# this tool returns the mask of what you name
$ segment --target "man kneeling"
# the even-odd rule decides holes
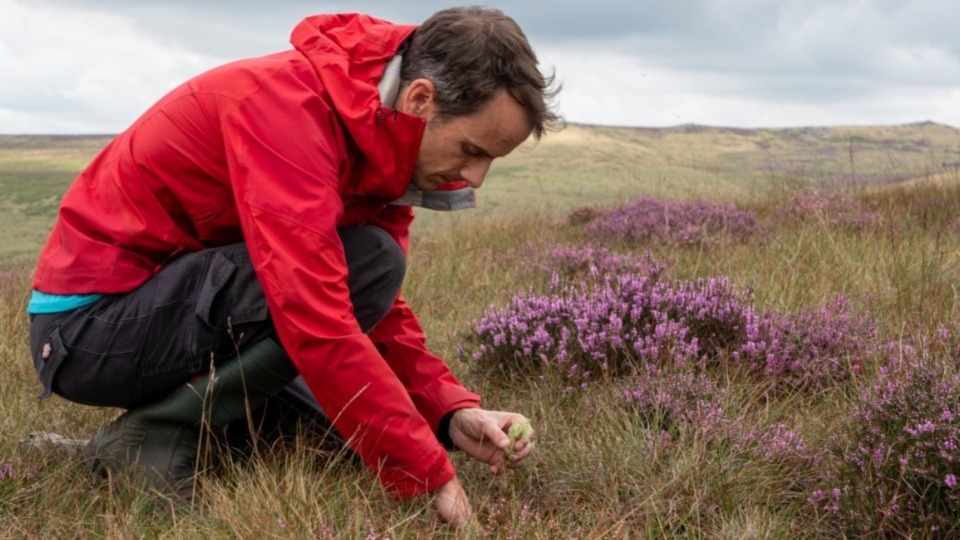
[[[492,161],[561,121],[550,109],[551,81],[538,71],[536,57],[519,27],[499,10],[457,7],[436,13],[420,27],[391,24],[362,14],[307,17],[292,33],[293,50],[231,63],[195,77],[166,95],[104,149],[68,189],[36,270],[31,301],[31,348],[44,397],[54,393],[78,403],[128,409],[91,439],[85,453],[102,471],[143,476],[156,490],[192,497],[201,424],[222,427],[278,399],[314,422],[329,420],[397,499],[431,493],[440,518],[461,525],[471,521],[470,506],[446,452],[455,448],[488,464],[494,473],[520,464],[531,452],[530,435],[511,445],[506,433],[523,415],[480,409],[478,396],[462,387],[442,360],[428,351],[420,324],[400,294],[414,205],[443,210],[470,207]]]

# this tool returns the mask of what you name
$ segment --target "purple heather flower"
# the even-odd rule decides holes
[[[954,234],[956,234],[960,235],[960,218],[958,218],[952,222],[948,227],[948,231]]]
[[[841,464],[836,480],[843,488],[840,502],[842,520],[852,531],[862,527],[892,534],[906,530],[923,531],[949,524],[960,511],[960,492],[955,491],[958,449],[960,445],[960,373],[951,367],[952,358],[931,355],[929,350],[896,343],[889,346],[894,355],[881,370],[875,383],[862,391],[857,407],[845,427],[834,438],[833,448]]]
[[[699,244],[728,239],[740,241],[760,230],[759,224],[754,213],[740,210],[730,206],[701,201],[666,201],[643,197],[628,204],[604,213],[586,226],[587,233],[602,241],[651,242],[662,244]]]
[[[862,369],[863,359],[874,352],[875,325],[866,315],[856,316],[842,297],[829,306],[784,315],[756,309],[749,301],[749,291],[736,290],[724,276],[671,282],[663,277],[663,266],[647,261],[645,273],[617,272],[600,275],[593,284],[580,281],[559,286],[548,295],[516,294],[505,308],[491,307],[481,320],[474,322],[476,335],[473,359],[481,366],[502,366],[512,377],[525,374],[535,375],[547,370],[566,372],[560,367],[573,362],[586,372],[618,375],[632,372],[639,364],[692,364],[721,361],[727,358],[772,381],[777,389],[800,388],[820,388]]]
[[[37,474],[37,470],[34,468],[28,468],[24,470],[18,470],[11,461],[6,460],[1,462],[0,463],[0,482],[7,480],[30,479],[34,478]]]
[[[845,193],[820,190],[805,190],[795,193],[789,202],[779,206],[775,210],[777,214],[799,220],[825,224],[831,227],[845,228],[853,230],[864,230],[875,224],[878,220],[877,215],[869,209],[867,204]]]

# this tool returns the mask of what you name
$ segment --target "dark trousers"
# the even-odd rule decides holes
[[[159,399],[220,361],[265,338],[276,336],[264,295],[255,274],[245,244],[233,244],[181,256],[135,290],[121,295],[108,295],[94,303],[69,312],[35,315],[31,321],[30,346],[44,396],[54,393],[73,402],[99,406],[131,408]],[[348,283],[357,321],[366,333],[387,313],[397,296],[405,273],[405,256],[394,240],[384,231],[371,225],[339,228],[348,266]],[[300,376],[276,398],[305,413],[322,415],[322,410]]]

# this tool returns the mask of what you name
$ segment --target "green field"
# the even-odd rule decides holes
[[[261,459],[220,465],[203,476],[203,495],[191,508],[165,508],[122,477],[106,480],[90,475],[77,456],[21,452],[17,442],[33,430],[53,431],[70,438],[87,438],[117,412],[80,406],[55,397],[41,402],[28,350],[25,308],[31,266],[53,220],[60,195],[78,171],[109,139],[105,137],[0,137],[0,258],[0,505],[0,538],[543,538],[955,538],[960,536],[960,494],[952,485],[960,475],[960,452],[947,450],[960,440],[960,161],[960,129],[925,122],[906,126],[748,130],[689,126],[662,129],[573,126],[496,163],[479,196],[479,209],[451,214],[421,212],[414,232],[404,296],[420,317],[433,350],[446,359],[465,385],[483,395],[486,408],[524,412],[537,430],[537,453],[526,467],[497,478],[457,453],[452,457],[478,518],[478,530],[463,536],[438,524],[423,499],[396,504],[369,473],[343,457],[319,453],[306,440],[292,452],[265,452]],[[724,278],[756,309],[796,321],[838,321],[837,294],[846,299],[851,314],[868,318],[875,332],[861,336],[842,324],[822,329],[829,339],[862,338],[865,352],[849,352],[839,360],[860,368],[816,387],[791,387],[737,363],[726,349],[695,364],[659,364],[665,378],[651,378],[640,358],[612,346],[609,359],[628,362],[625,370],[575,386],[558,367],[525,378],[497,368],[497,360],[457,362],[461,346],[474,353],[477,337],[473,324],[492,307],[505,308],[518,294],[555,292],[558,266],[549,254],[556,246],[605,249],[622,256],[657,260],[670,284]],[[571,217],[571,210],[596,205],[609,209],[639,197],[721,203],[754,213],[762,227],[745,241],[689,243],[601,239]],[[644,415],[624,405],[624,391],[643,385],[669,393],[676,382],[703,376],[710,385],[685,387],[692,411],[723,406],[719,422],[669,419],[664,411]],[[809,188],[821,194],[843,196],[876,217],[867,227],[840,226],[827,211],[797,216],[783,209]],[[897,389],[895,361],[915,358],[928,377],[886,402],[896,414],[864,420],[863,408]],[[867,473],[856,468],[848,455],[875,427],[892,444]],[[816,349],[818,336],[792,335],[799,353]],[[827,503],[838,485],[838,512],[810,502],[822,493]],[[600,287],[582,273],[561,282]],[[903,433],[926,431],[935,434],[916,443]],[[945,512],[948,522],[931,526],[930,513]]]
[[[109,141],[109,137],[65,136],[0,136],[0,219],[0,259],[3,267],[32,265],[51,228],[61,196],[78,173]]]

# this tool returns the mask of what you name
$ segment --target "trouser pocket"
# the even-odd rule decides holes
[[[33,362],[41,387],[39,398],[43,399],[49,397],[53,391],[53,381],[67,355],[67,350],[63,343],[58,326],[53,326],[45,338],[33,348]]]
[[[42,388],[41,398],[54,393],[73,402],[98,406],[127,407],[137,401],[140,388],[137,348],[146,319],[133,318],[126,323],[106,319],[112,312],[111,298],[104,298],[92,305],[67,312],[35,316],[31,324],[31,349],[35,367]]]
[[[266,337],[275,335],[264,293],[256,276],[245,245],[238,244],[209,250],[204,253],[204,268],[194,304],[194,314],[197,321],[197,353],[200,358],[211,358],[215,361],[234,355],[239,350]]]

